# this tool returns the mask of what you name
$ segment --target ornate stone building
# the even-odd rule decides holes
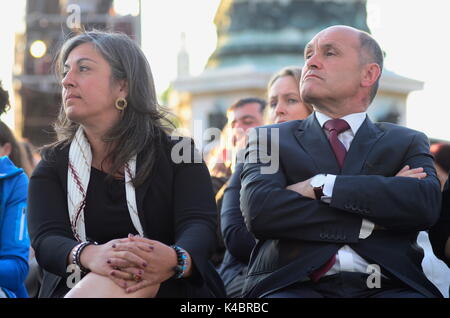
[[[16,131],[20,136],[29,140],[36,146],[40,146],[49,142],[54,138],[52,124],[58,114],[59,107],[61,102],[60,87],[52,68],[55,55],[64,39],[68,37],[78,28],[89,30],[94,28],[121,31],[140,41],[140,16],[127,15],[123,16],[114,11],[114,0],[28,0],[26,8],[26,26],[25,33],[16,36],[14,84],[16,106],[15,111],[15,123]]]
[[[273,73],[283,67],[292,65],[303,66],[303,49],[316,33],[326,27],[338,24],[349,25],[368,32],[366,6],[366,0],[222,0],[218,8],[214,21],[217,28],[218,41],[217,48],[210,58],[203,73],[198,76],[180,76],[173,83],[174,90],[171,96],[170,103],[180,115],[182,126],[193,132],[193,122],[202,123],[203,127],[220,127],[224,122],[224,114],[229,105],[239,98],[253,96],[265,98],[267,82]],[[377,97],[368,111],[374,121],[388,121],[405,124],[406,98],[411,91],[422,89],[423,83],[397,75],[385,69],[380,82],[380,89]],[[203,143],[198,136],[194,136],[198,145]]]

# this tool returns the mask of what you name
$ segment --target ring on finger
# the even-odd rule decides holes
[[[132,274],[132,277],[134,281],[139,282],[142,280],[141,276],[134,274]]]

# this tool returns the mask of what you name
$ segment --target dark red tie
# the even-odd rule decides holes
[[[347,152],[346,148],[338,138],[339,134],[351,128],[345,120],[339,119],[333,119],[325,122],[324,127],[329,133],[328,139],[334,152],[339,165],[342,168],[344,164],[345,157]]]
[[[345,157],[347,152],[345,147],[342,143],[338,138],[339,134],[351,128],[345,120],[339,119],[332,119],[325,122],[324,127],[329,133],[328,138],[340,167],[342,168],[344,164]],[[310,279],[315,282],[316,282],[326,273],[332,268],[336,261],[336,257],[334,254],[322,267],[310,274]]]

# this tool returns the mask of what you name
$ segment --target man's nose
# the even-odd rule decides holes
[[[246,126],[244,123],[238,121],[238,123],[237,121],[233,128],[236,130],[244,130],[245,132]]]
[[[313,54],[306,60],[305,65],[309,68],[320,68],[321,62],[319,57],[318,54]]]

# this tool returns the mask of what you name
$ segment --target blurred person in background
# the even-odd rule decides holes
[[[221,133],[220,139],[218,145],[212,149],[211,153],[207,161],[210,172],[217,206],[218,216],[217,238],[218,244],[217,248],[211,259],[215,266],[219,267],[223,260],[225,249],[221,232],[220,219],[220,213],[225,189],[226,189],[231,176],[235,168],[236,160],[239,150],[245,148],[245,140],[246,133],[249,129],[263,124],[266,102],[260,98],[252,97],[248,97],[237,100],[227,110],[227,122]]]
[[[444,188],[442,196],[442,204],[440,217],[437,223],[430,229],[429,234],[432,247],[435,254],[438,257],[450,268],[450,195],[449,182],[447,178]]]
[[[23,169],[27,176],[30,177],[35,165],[34,164],[34,158],[28,156],[27,149],[22,142],[17,141],[17,140],[13,133],[7,125],[0,121],[0,156],[8,156],[9,158],[16,167]],[[34,250],[30,246],[29,261],[29,272],[25,284],[27,290],[30,297],[34,297],[37,296],[40,287],[41,279],[41,270],[35,258]]]
[[[34,170],[34,169],[39,162],[41,158],[39,153],[34,145],[29,141],[25,139],[20,142],[20,143],[24,151],[24,155],[25,155],[30,165],[32,170]]]
[[[445,206],[448,206],[448,190],[444,189],[450,169],[450,143],[443,142],[435,143],[430,146],[430,151],[434,158],[434,165],[436,169],[437,176],[440,182],[443,192],[441,216],[437,223],[429,230],[419,232],[417,240],[418,245],[424,250],[424,257],[422,261],[422,268],[427,277],[441,292],[447,298],[449,297],[450,275],[450,269],[448,268],[449,260],[445,255],[445,248],[450,232],[450,224],[446,223],[447,213]],[[450,242],[448,248],[450,252]]]
[[[440,217],[438,221],[429,231],[429,236],[434,253],[441,260],[450,268],[450,194],[449,183],[450,159],[450,143],[438,143],[431,146],[431,151],[435,158],[435,164],[438,175],[439,178],[443,187],[441,211]],[[449,268],[442,274],[447,276],[447,288],[449,288],[450,273],[450,269]]]
[[[29,297],[24,284],[29,268],[28,264],[30,244],[28,235],[27,224],[27,195],[28,179],[25,173],[12,162],[8,156],[11,155],[16,162],[20,163],[20,154],[17,150],[17,143],[10,129],[2,122],[0,122],[0,134],[1,138],[0,143],[0,297],[14,298],[18,297],[23,298]],[[7,111],[9,106],[9,98],[8,94],[2,87],[0,82],[0,115]]]
[[[431,145],[430,150],[434,157],[434,161],[438,178],[440,179],[442,189],[443,189],[448,177],[450,170],[450,143],[442,142],[440,143],[435,143]]]
[[[29,178],[34,168],[34,158],[29,158],[28,154],[23,142],[17,140],[10,128],[4,123],[0,121],[0,156],[8,156],[15,166],[22,168]]]
[[[301,75],[301,68],[292,66],[281,69],[273,76],[269,82],[268,87],[268,102],[269,106],[268,110],[270,114],[269,123],[280,123],[293,120],[301,120],[306,118],[314,111],[310,104],[305,103],[301,100],[299,88]]]

